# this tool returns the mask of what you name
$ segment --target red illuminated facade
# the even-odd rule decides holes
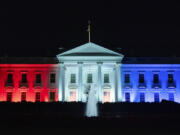
[[[58,101],[58,85],[59,85],[58,81],[59,71],[58,64],[26,64],[28,63],[9,64],[5,63],[0,64],[0,101],[19,102],[25,101],[30,102],[41,102]],[[43,62],[38,62],[41,63]]]

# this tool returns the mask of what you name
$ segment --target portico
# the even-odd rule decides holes
[[[120,75],[121,77],[120,72],[121,61],[123,57],[123,55],[121,54],[105,48],[91,42],[89,42],[85,44],[68,51],[62,53],[58,55],[57,56],[60,66],[60,81],[61,86],[59,86],[59,101],[79,101],[86,102],[88,93],[89,86],[91,85],[95,85],[96,91],[96,95],[99,102],[113,102],[121,100],[121,96]]]

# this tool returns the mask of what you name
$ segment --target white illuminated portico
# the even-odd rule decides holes
[[[88,89],[90,85],[95,85],[96,91],[96,95],[99,102],[110,102],[121,101],[121,84],[120,86],[121,78],[120,71],[121,61],[123,57],[123,55],[121,54],[105,48],[91,42],[89,42],[85,44],[80,46],[73,49],[57,55],[60,65],[60,74],[61,72],[60,79],[61,85],[59,88],[59,101],[81,101],[86,102],[87,98]]]

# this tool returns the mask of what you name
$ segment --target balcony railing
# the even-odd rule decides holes
[[[111,84],[109,83],[104,83],[102,86],[103,89],[111,89]]]
[[[70,83],[68,86],[69,89],[77,89],[78,87],[76,83]]]
[[[132,88],[132,84],[130,83],[125,83],[124,86],[125,89],[129,89]]]
[[[28,83],[24,83],[20,82],[19,87],[24,87],[28,88],[29,87]]]
[[[5,87],[14,87],[14,85],[15,84],[11,83],[6,82],[5,85]]]
[[[145,82],[143,83],[139,83],[138,88],[143,89],[147,88],[146,87],[146,83]]]
[[[35,81],[34,86],[35,87],[43,87],[43,84],[41,83],[36,83]]]
[[[172,89],[176,88],[176,83],[174,82],[170,83],[167,83],[167,88]]]
[[[152,88],[156,89],[161,88],[161,86],[160,82],[158,83],[154,83],[152,84]]]

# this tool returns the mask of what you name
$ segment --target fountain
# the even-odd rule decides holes
[[[88,98],[86,106],[86,116],[89,117],[97,117],[98,115],[97,103],[96,94],[95,85],[93,88],[91,84],[90,89],[88,94]]]

